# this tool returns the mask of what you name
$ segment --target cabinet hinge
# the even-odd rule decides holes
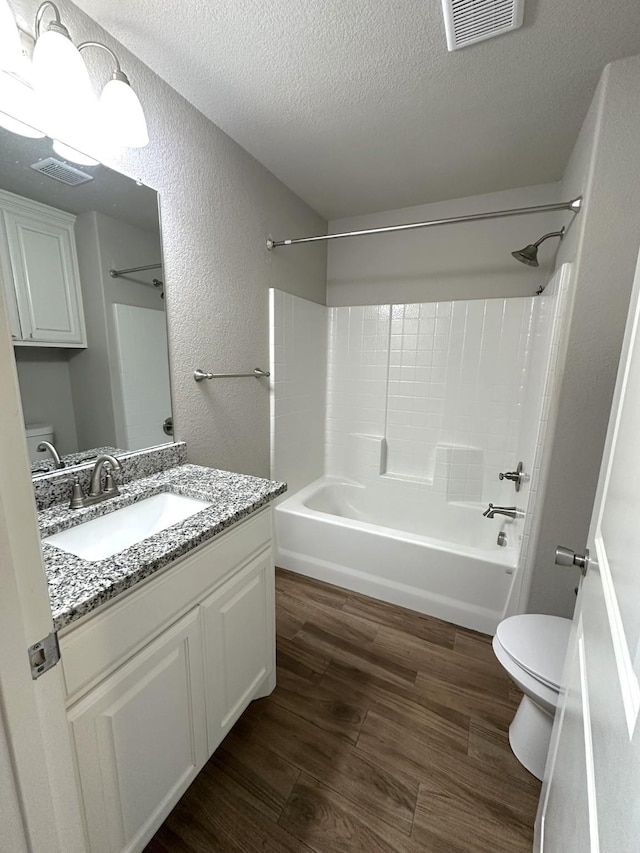
[[[51,632],[48,636],[28,648],[28,654],[30,663],[32,679],[36,679],[56,665],[60,659],[60,653],[57,635],[55,632]]]

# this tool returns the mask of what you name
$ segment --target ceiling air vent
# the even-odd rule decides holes
[[[523,21],[524,0],[442,0],[448,49],[453,51],[483,40],[497,36],[520,27]]]
[[[75,186],[93,180],[93,176],[62,161],[52,157],[49,157],[31,165],[32,169],[69,186]]]

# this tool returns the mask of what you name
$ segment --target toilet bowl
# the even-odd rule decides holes
[[[523,766],[539,780],[543,779],[555,711],[561,687],[564,662],[571,626],[570,620],[552,616],[533,614],[523,614],[508,618],[500,623],[493,641],[494,654],[524,695],[509,729],[509,741],[513,752]]]

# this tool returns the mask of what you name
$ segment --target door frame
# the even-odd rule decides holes
[[[4,285],[0,271],[0,434],[0,552],[2,569],[0,573],[0,768],[0,790],[8,792],[14,807],[12,815],[4,808],[0,813],[0,837],[14,839],[32,853],[84,853],[86,846],[72,746],[66,716],[61,668],[56,666],[36,680],[32,680],[27,651],[28,647],[48,635],[53,629],[27,450],[21,401],[9,325]]]

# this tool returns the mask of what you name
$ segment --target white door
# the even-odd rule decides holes
[[[61,667],[55,667],[32,681],[26,649],[52,631],[52,618],[41,552],[16,371],[4,297],[4,281],[0,283],[0,505],[0,851],[19,853],[23,845],[31,853],[86,853],[73,765],[73,758],[64,705]]]
[[[113,305],[117,357],[118,378],[122,392],[123,415],[125,434],[119,445],[132,450],[163,444],[169,440],[163,429],[164,420],[171,415],[171,406],[166,319],[165,311],[117,303]]]
[[[537,820],[535,849],[547,853],[635,853],[640,850],[640,641],[640,343],[638,339],[640,275],[639,258],[605,448],[587,546],[590,553],[586,575],[581,585],[565,669],[565,692],[556,717]]]

